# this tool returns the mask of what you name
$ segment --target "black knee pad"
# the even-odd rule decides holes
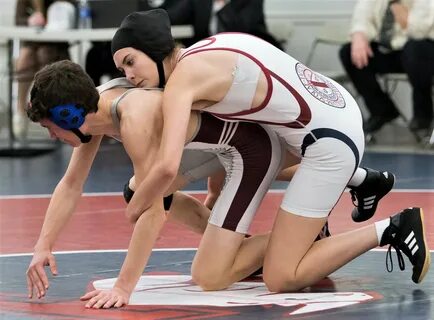
[[[173,194],[170,194],[170,195],[163,198],[164,208],[167,211],[169,211],[173,200]]]
[[[129,203],[135,192],[129,187],[129,180],[124,186],[123,192],[123,196],[127,204],[128,203]],[[170,195],[163,198],[164,209],[167,211],[169,211],[173,200],[173,194],[170,194]]]
[[[129,186],[129,181],[124,185],[123,194],[124,198],[127,204],[128,203],[129,203],[134,194],[134,192]]]

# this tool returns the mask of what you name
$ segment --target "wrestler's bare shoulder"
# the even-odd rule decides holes
[[[119,103],[118,110],[121,120],[121,125],[128,123],[128,125],[132,125],[141,127],[145,126],[151,130],[160,130],[163,122],[161,105],[162,103],[162,92],[157,90],[152,90],[132,89]]]
[[[120,102],[120,106],[125,113],[144,113],[149,114],[158,112],[161,108],[162,98],[163,92],[158,90],[135,89],[131,89],[124,97]]]
[[[225,96],[233,81],[233,76],[237,61],[237,54],[232,52],[217,51],[201,52],[187,56],[179,61],[168,84],[172,91],[175,86],[179,92],[192,91],[196,102],[201,101],[206,101],[199,106],[194,104],[193,109],[200,109],[216,102],[221,100]]]
[[[201,73],[206,74],[210,71],[212,71],[217,75],[223,75],[232,74],[232,73],[237,61],[238,55],[239,54],[234,52],[221,50],[214,50],[208,51],[197,52],[190,54],[185,55],[178,63],[177,68],[182,69],[183,72],[187,72],[188,70],[194,74]]]

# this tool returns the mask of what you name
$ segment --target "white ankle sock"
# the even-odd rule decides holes
[[[356,171],[351,179],[348,184],[349,186],[353,187],[357,187],[361,185],[365,179],[367,175],[367,171],[364,169],[359,167]]]
[[[378,240],[378,244],[380,244],[381,240],[382,237],[385,230],[390,224],[390,218],[388,218],[377,222],[375,222],[375,226]]]

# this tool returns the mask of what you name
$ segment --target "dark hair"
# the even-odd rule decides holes
[[[49,110],[59,105],[70,104],[74,104],[83,108],[86,114],[96,112],[99,99],[99,94],[92,80],[79,65],[68,60],[63,60],[48,65],[36,73],[33,86],[31,90],[30,103],[27,108],[27,115],[32,121],[37,122],[43,119],[50,117]]]

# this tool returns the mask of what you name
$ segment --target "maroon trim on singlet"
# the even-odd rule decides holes
[[[220,47],[215,48],[208,48],[196,50],[187,53],[182,57],[184,58],[195,53],[203,52],[208,51],[214,51],[218,50],[229,51],[235,52],[243,55],[249,58],[255,62],[260,68],[264,74],[266,78],[267,84],[267,92],[266,96],[263,101],[258,107],[251,109],[238,112],[225,114],[221,114],[213,112],[208,112],[220,117],[223,116],[229,117],[234,116],[238,116],[250,114],[261,110],[266,107],[271,97],[273,89],[273,86],[270,74],[265,66],[258,60],[254,57],[249,54],[237,49]]]
[[[209,42],[205,43],[202,45],[192,48],[188,50],[188,49],[179,57],[178,61],[182,60],[186,55],[196,50],[210,45],[217,41],[216,40],[214,37],[211,37],[201,40],[201,43],[203,40],[203,42],[207,41]]]
[[[270,163],[272,159],[272,145],[270,137],[263,127],[255,123],[239,122],[235,133],[227,145],[235,148],[241,156],[243,163],[243,173],[239,184],[223,223],[222,227],[229,230],[235,231],[238,225],[249,206],[256,194],[261,184],[269,171]],[[224,121],[218,119],[211,115],[206,113],[201,113],[201,127],[192,142],[214,143],[217,144],[223,132]]]
[[[209,43],[200,46],[184,52],[178,61],[179,61],[186,57],[195,53],[217,50],[229,51],[241,54],[250,59],[257,64],[266,77],[267,85],[267,93],[263,102],[258,107],[234,113],[227,113],[223,114],[214,112],[204,111],[212,114],[222,119],[248,121],[253,121],[265,124],[271,124],[280,125],[292,128],[302,128],[310,122],[311,118],[311,111],[307,103],[299,93],[286,81],[275,73],[264,66],[258,59],[246,52],[233,48],[220,47],[212,48],[204,48],[207,46],[217,41],[214,37],[210,37],[204,40],[209,40]],[[285,87],[289,90],[298,103],[300,108],[300,115],[292,122],[286,123],[282,123],[266,121],[237,118],[237,116],[249,115],[257,112],[265,108],[270,101],[273,90],[272,76]]]
[[[286,124],[287,127],[294,128],[301,128],[307,125],[310,121],[312,116],[311,111],[307,103],[299,93],[282,78],[278,75],[270,70],[271,75],[278,81],[286,88],[288,89],[297,101],[300,107],[300,113],[296,120],[290,123]]]

